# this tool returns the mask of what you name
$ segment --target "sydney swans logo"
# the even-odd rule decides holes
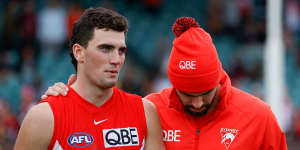
[[[237,129],[233,129],[221,128],[220,133],[221,133],[221,137],[222,137],[221,143],[225,145],[226,149],[228,150],[231,144],[237,135],[238,134],[238,130]]]

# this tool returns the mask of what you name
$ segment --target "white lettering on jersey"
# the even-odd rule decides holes
[[[180,142],[180,134],[181,130],[163,130],[163,141],[172,142]]]
[[[144,150],[145,142],[145,137],[143,140],[142,146],[140,150]]]
[[[54,146],[53,150],[63,150],[58,141],[56,141]]]
[[[107,129],[103,129],[103,134],[104,144],[105,148],[115,147],[128,146],[138,146],[139,144],[139,139],[138,132],[136,127],[129,127],[127,128]]]

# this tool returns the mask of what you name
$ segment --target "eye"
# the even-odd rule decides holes
[[[125,48],[120,48],[119,51],[119,55],[122,55],[126,53],[127,49],[128,48],[123,47]]]
[[[98,48],[99,50],[105,53],[109,52],[114,49],[114,47],[110,45],[100,45]]]

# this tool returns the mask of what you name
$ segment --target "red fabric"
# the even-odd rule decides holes
[[[277,122],[269,106],[267,105],[261,100],[251,95],[233,87],[231,85],[229,77],[224,72],[220,83],[222,85],[220,102],[215,110],[202,117],[194,117],[185,112],[177,96],[174,88],[167,88],[158,93],[151,94],[145,97],[149,100],[154,103],[159,113],[163,131],[163,139],[167,149],[176,150],[197,150],[201,149],[210,150],[273,150],[287,150],[285,136],[279,127]]]
[[[185,24],[191,28],[187,28],[181,27],[187,30],[178,37],[174,39],[173,43],[173,47],[170,56],[167,72],[169,78],[172,84],[175,88],[185,92],[204,92],[216,87],[220,81],[222,70],[222,66],[217,53],[215,47],[209,34],[199,27],[192,27],[197,25],[193,24]],[[189,22],[188,20],[184,22]]]
[[[116,88],[114,88],[113,96],[105,103],[99,107],[92,104],[80,97],[73,89],[69,87],[71,89],[67,96],[50,97],[42,102],[48,102],[54,114],[54,133],[48,150],[52,150],[57,141],[64,150],[79,149],[73,146],[68,141],[72,134],[81,133],[85,133],[93,137],[93,142],[88,146],[79,148],[81,149],[96,150],[105,149],[105,139],[104,133],[106,129],[136,128],[138,135],[134,140],[139,141],[138,145],[111,147],[112,150],[140,150],[143,144],[143,140],[147,135],[147,130],[144,109],[141,97],[134,95],[128,94]],[[119,137],[115,134],[109,137]],[[95,122],[104,121],[96,125]],[[123,134],[127,137],[132,135]],[[125,142],[127,142],[128,138],[125,138]]]
[[[300,138],[300,116],[296,116],[298,117],[295,119],[295,125],[294,123],[295,129],[295,131],[298,137]]]
[[[144,0],[144,4],[149,6],[153,6],[158,7],[163,3],[163,0]]]
[[[182,17],[177,19],[172,27],[172,30],[175,36],[178,37],[188,29],[192,27],[200,27],[199,25],[194,18],[188,17]]]
[[[68,13],[67,24],[68,34],[68,38],[71,38],[72,33],[73,25],[75,22],[76,21],[79,19],[83,12],[83,10],[79,8],[75,8],[77,7],[70,9]]]
[[[3,119],[4,130],[5,128],[6,132],[10,132],[10,134],[13,134],[11,135],[16,136],[20,128],[17,118],[17,117],[11,114],[7,114]]]

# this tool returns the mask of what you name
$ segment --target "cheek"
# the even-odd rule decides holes
[[[124,64],[125,60],[125,56],[124,54],[121,58],[121,66]]]
[[[205,99],[208,104],[212,103],[212,102],[214,98],[214,94],[209,95],[206,99],[205,97]]]
[[[107,60],[107,57],[105,57],[102,55],[96,52],[94,53],[89,53],[87,58],[86,56],[86,60],[87,64],[89,64],[90,67],[97,68],[101,67]]]
[[[184,106],[191,105],[192,103],[192,99],[184,96],[180,96],[180,99],[182,103]]]

